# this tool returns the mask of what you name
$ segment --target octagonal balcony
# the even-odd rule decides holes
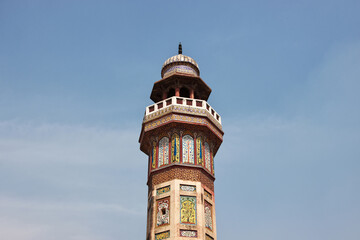
[[[143,122],[146,122],[157,117],[162,115],[169,110],[169,108],[176,106],[182,107],[182,111],[185,109],[187,114],[195,114],[193,115],[199,114],[208,116],[211,121],[218,127],[222,130],[221,121],[221,116],[204,100],[194,99],[175,96],[158,102],[147,107],[146,108],[145,114]],[[177,110],[174,107],[173,110]]]

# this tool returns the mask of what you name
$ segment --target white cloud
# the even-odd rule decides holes
[[[144,159],[145,155],[139,152],[137,143],[139,132],[132,129],[106,129],[93,127],[77,126],[71,126],[52,124],[39,125],[31,124],[23,124],[11,122],[0,122],[0,150],[2,153],[0,157],[0,162],[15,162],[24,164],[28,163],[53,162],[58,162],[70,164],[79,164],[100,165],[121,162],[124,166],[133,167],[138,166],[139,161],[129,161],[123,156],[131,156]]]
[[[1,214],[0,223],[0,239],[31,240],[67,239],[82,240],[114,239],[121,234],[126,238],[137,237],[145,235],[143,225],[145,225],[147,196],[146,185],[146,155],[140,152],[138,141],[138,131],[131,129],[109,129],[96,127],[76,126],[69,126],[54,124],[37,125],[19,123],[14,121],[0,123],[0,210]]]

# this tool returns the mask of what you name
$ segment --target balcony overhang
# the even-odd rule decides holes
[[[197,95],[199,99],[203,100],[207,100],[212,90],[211,89],[200,77],[184,74],[177,73],[172,75],[171,75],[160,80],[154,83],[154,84],[150,97],[150,99],[156,102],[163,100],[163,92],[172,87],[178,86],[179,87],[186,86],[196,90]]]

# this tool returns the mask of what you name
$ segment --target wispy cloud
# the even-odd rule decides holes
[[[2,153],[0,156],[0,162],[20,162],[24,164],[29,163],[61,162],[62,163],[73,164],[94,165],[114,163],[120,163],[129,167],[133,167],[138,166],[139,161],[127,161],[124,156],[144,157],[138,150],[137,141],[139,133],[136,129],[109,129],[92,127],[51,124],[29,124],[19,123],[15,121],[8,121],[6,122],[0,122],[0,150]]]
[[[97,127],[73,126],[54,124],[26,124],[15,121],[0,122],[0,203],[1,221],[0,232],[1,238],[14,240],[43,239],[70,239],[78,240],[87,239],[114,239],[113,236],[128,230],[127,222],[133,222],[133,230],[140,228],[145,224],[146,210],[146,156],[138,150],[138,129],[110,129]],[[135,235],[143,236],[145,228],[141,231],[137,231]],[[101,230],[109,233],[97,235]],[[130,232],[123,235],[130,237]]]
[[[243,238],[260,239],[341,239],[357,239],[360,233],[357,226],[360,221],[360,195],[358,189],[360,182],[359,172],[360,166],[360,124],[359,96],[360,86],[360,44],[352,44],[344,46],[338,46],[326,55],[323,62],[309,77],[308,86],[301,98],[296,99],[293,109],[285,114],[271,115],[261,115],[231,118],[225,129],[225,139],[223,145],[215,159],[217,170],[217,217],[220,237],[229,238],[239,233],[233,230],[233,225],[242,226],[241,232]],[[227,223],[229,218],[233,220],[231,226]],[[233,191],[229,192],[230,186]]]

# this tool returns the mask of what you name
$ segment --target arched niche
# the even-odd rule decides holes
[[[188,135],[184,135],[182,138],[182,161],[183,163],[187,163],[194,164],[194,140],[192,136]]]

